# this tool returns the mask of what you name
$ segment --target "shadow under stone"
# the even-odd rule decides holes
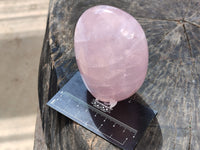
[[[148,149],[149,150],[161,149],[162,147],[163,140],[161,131],[160,126],[156,117],[155,118],[155,113],[145,102],[137,93],[131,97],[123,101],[118,102],[111,112],[102,112],[111,117],[111,119],[100,114],[90,110],[91,116],[96,126],[102,134],[105,139],[113,143],[121,148],[128,150],[135,148],[138,150]],[[92,102],[95,98],[87,91],[87,103],[92,106]]]

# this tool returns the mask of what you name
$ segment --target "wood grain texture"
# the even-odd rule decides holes
[[[167,0],[163,1],[151,0],[117,0],[119,1],[111,0],[51,0],[50,4],[47,28],[41,59],[39,74],[39,98],[42,127],[45,137],[47,148],[50,150],[58,149],[56,150],[96,150],[100,149],[113,150],[119,149],[109,143],[51,109],[44,104],[70,79],[77,70],[73,47],[73,36],[76,23],[79,17],[86,9],[99,4],[105,4],[114,6],[126,11],[135,17],[143,27],[147,37],[149,48],[149,67],[147,76],[143,85],[138,92],[147,105],[153,109],[158,110],[158,117],[152,122],[136,149],[141,150],[150,149],[177,150],[196,150],[200,149],[200,105],[199,101],[200,91],[200,6],[200,0]]]

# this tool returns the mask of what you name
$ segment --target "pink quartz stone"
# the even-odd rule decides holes
[[[104,5],[100,5],[91,8],[87,10],[82,14],[77,23],[75,31],[74,45],[75,47],[75,53],[78,66],[80,72],[83,80],[87,88],[95,98],[101,101],[111,103],[123,100],[129,97],[135,93],[141,86],[144,81],[146,75],[148,63],[148,49],[147,42],[144,31],[138,22],[129,14],[117,8],[109,6]]]

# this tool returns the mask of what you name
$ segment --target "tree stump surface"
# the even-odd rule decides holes
[[[153,109],[158,111],[157,117],[150,125],[136,148],[138,150],[153,150],[157,149],[170,150],[200,150],[200,51],[200,0],[165,0],[160,1],[154,0],[68,0],[50,0],[50,4],[48,18],[46,33],[40,62],[39,75],[39,101],[41,120],[39,118],[36,126],[35,139],[35,144],[34,149],[38,150],[42,142],[48,150],[117,150],[118,148],[99,137],[50,108],[46,104],[50,99],[74,74],[77,70],[77,67],[74,55],[73,42],[74,31],[76,23],[82,13],[87,9],[93,6],[101,4],[115,6],[129,13],[137,19],[144,29],[148,41],[149,51],[149,66],[147,75],[144,84],[137,93]],[[43,139],[40,133],[44,134]]]

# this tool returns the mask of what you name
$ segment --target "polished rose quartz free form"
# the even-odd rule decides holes
[[[125,99],[129,97],[135,93],[141,86],[144,81],[147,70],[148,62],[148,48],[146,38],[143,30],[139,23],[129,14],[117,8],[109,6],[104,5],[100,5],[91,8],[87,10],[82,14],[77,23],[75,30],[75,36],[74,40],[75,52],[77,63],[83,80],[87,88],[94,97],[100,101],[114,103]]]

